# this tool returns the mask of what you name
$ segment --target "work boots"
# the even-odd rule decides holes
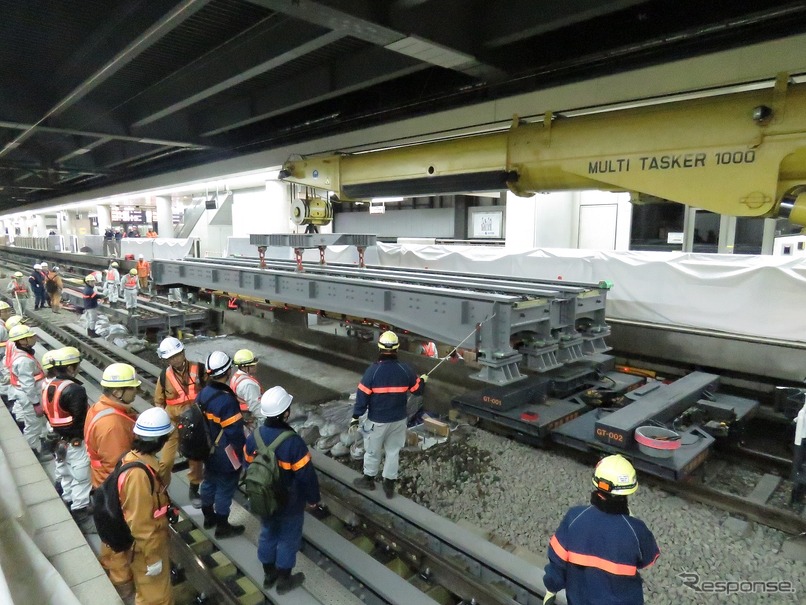
[[[375,482],[374,477],[365,474],[360,478],[354,480],[353,483],[354,486],[360,489],[365,489],[371,491],[375,489]]]
[[[198,509],[202,507],[202,503],[201,498],[199,492],[199,484],[189,483],[189,498],[191,503],[193,507]]]
[[[218,520],[214,512],[214,508],[211,504],[211,506],[202,506],[201,509],[204,516],[204,520],[203,525],[204,529],[210,529],[216,526],[218,522]]]
[[[53,460],[53,455],[41,449],[34,449],[32,450],[36,457],[39,462],[47,462]]]
[[[77,510],[71,510],[71,514],[73,517],[76,524],[84,535],[97,533],[97,529],[95,525],[94,520],[88,506]]]
[[[305,579],[304,573],[300,572],[291,575],[291,569],[278,569],[278,577],[276,587],[277,594],[282,595],[302,585]]]
[[[395,480],[383,478],[383,490],[385,495],[388,500],[394,497],[395,491]]]
[[[94,338],[99,337],[99,334],[93,329],[89,329],[89,327],[87,332],[89,337]]]
[[[279,570],[272,564],[263,564],[264,575],[263,588],[267,590],[271,588],[275,583],[279,576]]]
[[[227,516],[221,515],[216,515],[217,521],[217,525],[215,533],[215,538],[220,539],[237,536],[243,534],[245,530],[245,526],[241,525],[233,525],[229,524]]]

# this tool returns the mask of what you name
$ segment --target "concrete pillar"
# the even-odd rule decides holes
[[[108,205],[98,205],[97,208],[97,213],[99,233],[103,235],[106,229],[111,228],[112,224],[111,213],[111,207]]]
[[[59,213],[60,220],[59,221],[59,234],[63,236],[76,235],[75,231],[74,222],[75,210],[64,210]]]
[[[48,232],[46,225],[45,215],[41,213],[34,216],[33,227],[34,232],[33,234],[38,237],[42,237],[47,236]]]
[[[174,237],[174,233],[172,209],[172,198],[159,196],[155,198],[156,203],[157,227],[157,232],[160,237],[166,237],[170,238]]]
[[[290,187],[284,182],[271,180],[266,182],[267,203],[266,206],[269,211],[265,212],[264,218],[266,222],[262,225],[265,230],[259,233],[292,233],[294,225],[291,221],[291,210]]]

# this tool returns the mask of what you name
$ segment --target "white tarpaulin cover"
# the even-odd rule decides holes
[[[478,274],[507,275],[592,283],[610,279],[615,285],[607,296],[607,314],[609,318],[639,321],[790,341],[806,342],[806,316],[800,309],[806,290],[806,259],[766,256],[696,254],[675,252],[606,252],[566,249],[538,249],[519,251],[499,247],[408,245],[378,243],[379,265],[465,272]]]
[[[121,254],[125,257],[126,254],[133,254],[136,260],[139,254],[143,254],[145,259],[150,261],[155,259],[170,260],[174,260],[183,259],[191,253],[196,238],[125,238],[121,240]]]

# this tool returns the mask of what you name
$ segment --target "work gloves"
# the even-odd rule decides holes
[[[146,576],[151,577],[157,576],[161,574],[163,567],[163,563],[161,558],[151,565],[147,565],[146,570]]]
[[[428,381],[429,377],[427,374],[423,374],[419,377],[422,382],[425,383]]]
[[[359,429],[359,419],[357,418],[352,418],[348,429],[348,433],[351,437],[352,436],[356,435]]]
[[[554,605],[554,604],[556,600],[556,594],[551,592],[547,592],[545,596],[543,601],[543,605]]]

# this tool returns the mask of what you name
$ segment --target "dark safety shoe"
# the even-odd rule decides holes
[[[375,481],[373,477],[366,475],[362,475],[362,477],[354,480],[353,483],[354,486],[360,489],[365,489],[371,491],[375,489]]]
[[[199,484],[195,484],[191,483],[189,486],[189,498],[191,503],[193,507],[198,509],[202,507],[202,503],[201,498],[199,492]]]
[[[38,461],[43,462],[47,462],[53,460],[53,455],[47,452],[40,450],[35,449],[31,451],[33,451]]]
[[[277,580],[279,576],[279,571],[274,565],[270,564],[263,564],[264,576],[263,584],[263,588],[268,590],[274,585]]]
[[[89,507],[75,510],[71,510],[71,514],[83,535],[98,533],[91,513]]]
[[[245,530],[245,526],[241,525],[230,525],[227,517],[221,515],[217,515],[218,520],[214,538],[220,539],[237,536],[243,534]]]
[[[210,529],[216,526],[219,521],[214,513],[214,508],[211,504],[211,506],[202,506],[201,509],[204,516],[204,520],[203,525],[204,529]]]
[[[392,499],[395,493],[395,480],[387,479],[383,479],[383,490],[385,495],[387,499]]]
[[[94,338],[99,337],[99,335],[95,330],[91,329],[88,328],[88,336],[92,338]]]
[[[282,595],[295,589],[302,585],[305,579],[304,573],[300,572],[291,575],[291,569],[280,569],[278,571],[279,575],[276,586],[277,595]]]

